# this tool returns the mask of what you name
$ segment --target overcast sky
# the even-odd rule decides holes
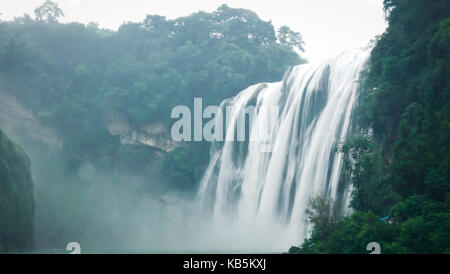
[[[312,60],[318,60],[340,52],[346,49],[364,46],[375,36],[382,33],[386,29],[382,8],[382,0],[189,0],[69,0],[55,0],[66,14],[63,22],[77,21],[82,23],[97,22],[101,27],[116,29],[125,21],[142,21],[147,14],[165,15],[169,18],[175,18],[188,15],[199,10],[212,11],[222,4],[225,3],[234,8],[244,8],[253,10],[265,21],[271,20],[276,27],[286,25],[302,34],[305,42],[306,56]],[[7,20],[27,13],[33,16],[33,10],[46,0],[0,0],[0,19]]]

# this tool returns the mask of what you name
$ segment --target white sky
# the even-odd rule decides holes
[[[271,20],[275,27],[286,25],[292,29],[301,32],[305,41],[306,57],[313,61],[319,60],[347,49],[364,46],[376,35],[381,33],[385,30],[386,26],[382,9],[382,0],[189,0],[60,0],[53,0],[60,5],[65,14],[64,22],[76,21],[84,23],[97,22],[101,27],[116,29],[125,21],[142,21],[147,14],[153,14],[164,15],[169,18],[175,18],[188,15],[199,10],[212,11],[222,4],[225,3],[234,8],[244,8],[253,10],[265,21]],[[33,10],[46,0],[0,0],[0,19],[8,20],[26,13],[34,15]]]

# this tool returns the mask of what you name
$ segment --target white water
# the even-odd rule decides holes
[[[370,53],[364,50],[351,50],[318,65],[308,64],[298,66],[287,72],[282,82],[251,86],[234,97],[223,102],[222,107],[233,106],[226,130],[227,137],[235,134],[239,112],[248,105],[265,106],[279,106],[280,114],[278,119],[271,130],[270,146],[274,148],[271,153],[261,151],[259,142],[234,142],[214,143],[212,147],[212,159],[201,183],[198,196],[203,214],[208,217],[213,244],[217,249],[246,250],[286,251],[291,245],[298,245],[307,237],[310,230],[305,212],[309,198],[315,195],[324,195],[340,203],[344,212],[348,209],[349,188],[339,184],[343,160],[343,156],[335,151],[337,144],[347,136],[351,122],[351,114],[356,102],[359,76]],[[255,133],[257,125],[266,122],[267,116],[255,112],[255,117],[250,128],[250,141]]]

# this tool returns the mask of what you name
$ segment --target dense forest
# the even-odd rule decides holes
[[[450,40],[450,2],[445,0],[428,1],[422,0],[384,0],[384,8],[389,26],[386,32],[377,39],[367,68],[362,78],[361,93],[355,119],[354,134],[340,145],[339,150],[345,154],[346,161],[343,179],[353,187],[352,204],[353,214],[343,217],[336,213],[334,202],[317,197],[310,201],[309,220],[314,226],[311,237],[300,248],[292,247],[291,253],[367,253],[365,246],[370,242],[380,242],[382,253],[450,253],[450,239],[450,64],[449,60]],[[379,220],[389,215],[391,222]]]
[[[197,185],[209,161],[209,143],[180,143],[169,146],[154,146],[134,140],[124,143],[118,135],[108,129],[108,121],[120,114],[119,123],[134,130],[143,127],[162,129],[162,143],[171,138],[167,131],[173,121],[169,118],[172,108],[178,105],[192,106],[194,97],[202,97],[204,105],[216,105],[252,84],[280,79],[287,67],[305,62],[298,54],[304,49],[301,35],[285,26],[275,30],[271,22],[264,22],[252,11],[221,6],[214,12],[198,12],[185,17],[170,19],[157,15],[149,15],[140,22],[126,22],[116,31],[99,28],[97,24],[63,23],[57,21],[65,14],[53,1],[48,1],[36,8],[33,15],[26,14],[11,21],[0,21],[0,92],[12,96],[38,120],[39,127],[31,127],[21,121],[13,121],[12,129],[14,140],[24,144],[33,161],[33,175],[37,185],[36,194],[39,204],[36,220],[36,233],[41,246],[62,246],[71,238],[87,239],[80,235],[97,233],[100,226],[115,225],[98,223],[107,219],[104,212],[116,205],[115,198],[129,210],[116,216],[130,216],[139,203],[135,198],[142,200],[149,196],[157,199],[166,193],[178,193],[184,197],[192,198],[197,190]],[[29,137],[46,133],[48,128],[54,130],[57,142],[41,142]],[[98,243],[119,236],[102,233],[88,240]],[[7,113],[9,101],[4,100],[3,106]],[[100,199],[106,192],[112,199]],[[86,225],[88,219],[96,221]]]
[[[125,22],[118,31],[99,29],[96,24],[83,25],[78,23],[62,24],[56,20],[65,14],[53,2],[47,1],[44,5],[36,9],[34,19],[29,14],[9,22],[0,22],[0,88],[5,92],[13,94],[45,124],[55,128],[64,140],[65,155],[72,155],[71,168],[76,168],[78,158],[96,159],[116,154],[118,142],[111,134],[105,131],[104,117],[119,112],[132,127],[160,122],[170,124],[170,110],[178,105],[192,106],[194,97],[203,97],[205,105],[217,104],[253,83],[279,80],[287,67],[304,62],[294,50],[301,51],[303,43],[300,34],[292,31],[286,25],[275,32],[273,25],[260,19],[252,11],[221,6],[213,13],[199,12],[186,17],[170,20],[158,15],[149,15],[140,23]],[[166,156],[161,162],[174,183],[192,189],[193,185],[199,178],[203,162],[209,160],[207,149],[200,144],[194,144],[187,147],[180,147]],[[198,159],[183,160],[198,155]],[[181,157],[183,162],[173,162]],[[177,178],[180,172],[183,180]]]

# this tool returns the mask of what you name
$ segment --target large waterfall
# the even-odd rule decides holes
[[[235,135],[240,112],[247,106],[256,106],[254,116],[248,130],[250,137],[248,142],[235,142],[229,141],[213,143],[211,160],[200,186],[198,196],[203,212],[214,227],[218,240],[223,239],[223,245],[230,248],[250,250],[264,248],[275,250],[285,250],[292,245],[298,245],[307,237],[310,230],[305,212],[310,197],[317,195],[324,195],[338,202],[344,211],[348,211],[349,195],[349,187],[339,183],[343,161],[343,155],[335,151],[338,143],[346,138],[350,128],[352,112],[356,102],[360,74],[369,56],[369,51],[357,49],[345,52],[320,64],[306,64],[289,69],[281,82],[258,84],[245,89],[236,96],[223,102],[221,109],[230,108],[227,118],[226,137]],[[270,125],[269,137],[263,145],[272,149],[261,150],[261,142],[251,141],[258,124],[267,123],[267,116],[258,111],[259,107],[279,107],[278,119]]]

